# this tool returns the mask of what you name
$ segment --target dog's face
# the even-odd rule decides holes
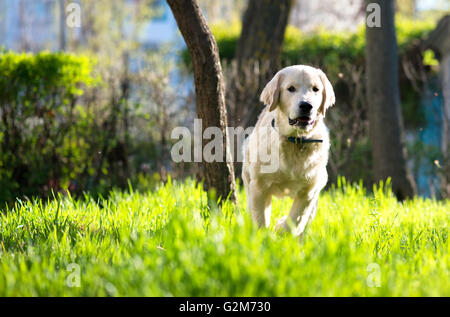
[[[309,66],[297,65],[285,68],[277,73],[264,89],[261,95],[261,101],[270,106],[270,111],[279,110],[282,114],[285,122],[278,123],[286,126],[289,125],[291,131],[299,130],[309,132],[316,126],[317,122],[323,118],[328,108],[332,106],[335,102],[335,95],[331,84],[324,73],[320,70]]]

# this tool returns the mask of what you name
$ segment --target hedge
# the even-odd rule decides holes
[[[10,201],[16,197],[48,193],[52,188],[69,186],[70,181],[85,171],[87,154],[87,148],[85,140],[86,126],[86,115],[85,110],[77,107],[77,98],[83,94],[83,88],[96,84],[99,80],[92,75],[94,62],[87,57],[60,53],[41,52],[37,54],[25,53],[17,53],[1,50],[0,56],[0,201]]]

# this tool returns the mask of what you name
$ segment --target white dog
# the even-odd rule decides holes
[[[253,218],[259,226],[270,226],[271,204],[272,194],[279,197],[289,196],[294,199],[289,215],[282,218],[277,222],[276,230],[291,231],[297,236],[301,236],[307,224],[316,215],[319,192],[326,185],[328,177],[326,169],[330,144],[328,130],[323,121],[327,109],[335,103],[335,97],[332,85],[326,76],[321,70],[309,66],[298,65],[285,68],[278,72],[264,89],[261,95],[261,100],[266,106],[259,118],[255,128],[246,141],[243,150],[244,159],[242,175],[248,198],[248,207],[252,214]],[[267,166],[258,153],[264,152],[264,148],[270,154],[276,153],[276,169],[268,172],[263,168]]]

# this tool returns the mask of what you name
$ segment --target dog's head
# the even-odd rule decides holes
[[[303,131],[308,132],[312,130],[316,125],[325,116],[326,110],[335,103],[335,96],[333,88],[323,71],[309,66],[299,65],[284,68],[278,72],[270,82],[265,87],[261,95],[261,101],[266,105],[270,106],[270,111],[279,110],[284,118],[279,124],[289,126],[291,131]]]

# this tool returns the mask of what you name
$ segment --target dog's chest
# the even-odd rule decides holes
[[[308,144],[298,145],[292,144],[292,146],[288,146],[281,148],[280,163],[278,171],[271,176],[271,190],[274,195],[279,197],[288,196],[295,197],[300,192],[308,192],[318,184],[323,183],[319,180],[326,174],[326,159],[322,156],[327,154],[322,146],[318,144]]]
[[[281,144],[280,167],[280,172],[289,178],[289,177],[297,181],[301,179],[305,181],[311,180],[312,182],[322,166],[323,164],[325,166],[327,160],[326,155],[326,151],[321,143],[301,144],[295,144],[288,142],[284,142]]]

